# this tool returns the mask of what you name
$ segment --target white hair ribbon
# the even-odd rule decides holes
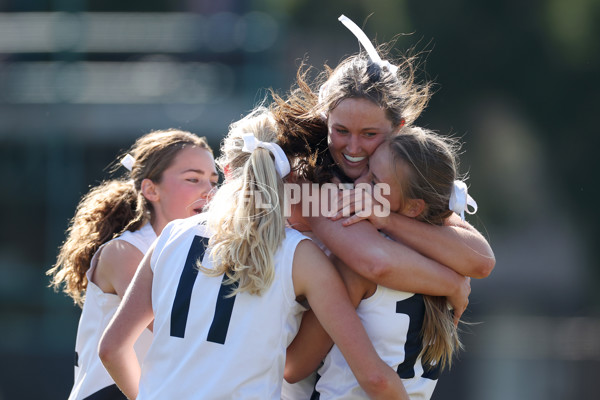
[[[319,90],[318,97],[318,104],[322,106],[325,102],[325,98],[328,94],[328,88],[329,86],[326,81],[325,83],[321,85]],[[325,111],[321,111],[319,114],[321,118],[323,121],[327,121],[327,114]]]
[[[464,214],[465,210],[468,214],[475,214],[478,208],[477,204],[473,198],[468,194],[467,185],[463,181],[459,180],[455,180],[453,186],[451,196],[449,202],[449,209],[454,212],[461,216],[462,220],[466,219],[465,218]],[[469,206],[473,208],[473,212],[469,210]]]
[[[129,154],[126,154],[120,162],[127,170],[132,171],[133,165],[135,161],[135,158]]]
[[[364,32],[351,20],[342,14],[338,19],[341,22],[352,32],[362,45],[365,49],[368,54],[370,59],[373,63],[377,64],[381,67],[386,66],[392,74],[396,74],[398,67],[392,64],[386,60],[382,60],[375,48]]]
[[[242,136],[244,143],[242,150],[243,152],[252,153],[257,148],[264,148],[270,151],[274,155],[275,161],[275,166],[277,171],[282,178],[288,175],[291,169],[290,164],[284,152],[279,145],[273,142],[263,142],[257,139],[256,138],[253,133],[244,133]]]

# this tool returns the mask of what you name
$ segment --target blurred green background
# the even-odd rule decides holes
[[[358,42],[336,18],[345,13],[380,43],[400,34],[395,51],[423,50],[421,78],[435,81],[436,94],[417,124],[463,138],[466,143],[461,169],[470,173],[470,193],[478,200],[480,212],[468,219],[490,240],[498,261],[490,278],[473,282],[467,320],[475,322],[464,335],[466,349],[451,371],[442,375],[433,399],[501,400],[512,399],[596,399],[600,364],[600,275],[596,258],[598,216],[592,206],[598,198],[598,110],[600,103],[600,0],[489,0],[411,0],[316,1],[288,0],[148,0],[144,1],[0,0],[0,177],[2,181],[0,267],[0,399],[66,399],[73,381],[73,354],[79,311],[66,296],[49,290],[45,271],[52,265],[77,202],[90,186],[109,176],[106,166],[138,137],[151,130],[178,127],[206,136],[216,149],[230,124],[252,108],[270,86],[285,94],[293,82],[297,66],[305,55],[312,66],[333,65],[358,49]]]

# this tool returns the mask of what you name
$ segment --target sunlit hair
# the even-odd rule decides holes
[[[61,246],[55,265],[46,273],[51,276],[51,285],[57,290],[62,286],[64,292],[70,296],[76,303],[82,307],[88,282],[86,276],[92,257],[101,245],[127,230],[135,231],[154,218],[154,211],[151,204],[141,193],[141,184],[144,179],[149,179],[156,183],[160,183],[163,177],[163,173],[172,163],[176,155],[185,147],[196,147],[205,149],[212,154],[212,150],[205,139],[189,132],[171,129],[151,132],[139,138],[128,152],[135,160],[131,171],[127,171],[123,177],[106,181],[93,188],[80,200],[67,231],[67,237]],[[116,172],[119,165],[117,160],[112,172]]]
[[[326,80],[320,88],[320,97],[318,111],[327,114],[336,107],[343,100],[349,98],[361,98],[371,101],[383,109],[388,119],[395,129],[403,125],[411,125],[420,115],[426,106],[430,98],[430,89],[428,84],[418,85],[415,80],[415,58],[407,58],[397,63],[398,69],[395,73],[383,66],[372,62],[364,52],[348,57],[333,70],[326,71]],[[379,52],[383,58],[389,59],[382,47]]]
[[[329,182],[336,175],[344,179],[343,173],[336,166],[327,148],[327,116],[341,101],[351,98],[365,99],[371,101],[383,109],[387,118],[395,129],[414,123],[425,108],[430,98],[430,84],[426,82],[421,84],[416,81],[417,58],[412,56],[392,62],[399,67],[394,73],[384,66],[371,62],[366,53],[359,53],[346,58],[334,70],[328,67],[311,82],[311,69],[302,64],[297,73],[296,85],[285,99],[273,92],[273,114],[289,139],[297,141],[309,152],[310,156],[301,161],[302,167],[300,171],[306,179],[320,183]],[[378,48],[382,58],[392,61],[385,48],[392,46],[388,44]]]
[[[453,213],[449,209],[449,201],[454,181],[458,175],[457,154],[460,147],[455,139],[439,135],[418,127],[405,127],[381,145],[388,145],[397,171],[402,168],[404,179],[399,183],[402,191],[401,197],[405,202],[409,199],[423,199],[425,204],[424,211],[415,219],[439,226]],[[453,355],[463,347],[445,297],[423,296],[425,303],[425,316],[422,333],[423,345],[422,359],[425,366],[433,364],[443,368],[451,366]]]
[[[458,160],[457,155],[460,150],[460,144],[455,138],[439,135],[433,132],[417,127],[405,127],[398,133],[387,140],[397,169],[403,165],[409,167],[402,170],[408,172],[400,183],[402,190],[402,199],[422,199],[425,204],[425,209],[416,219],[435,225],[441,225],[453,213],[449,208],[449,201],[453,186],[454,180],[458,179]]]
[[[278,127],[269,111],[263,107],[259,107],[247,116],[231,125],[228,134],[221,147],[221,155],[216,161],[217,165],[226,172],[226,180],[214,196],[208,208],[207,224],[213,235],[208,243],[212,250],[211,257],[214,261],[214,269],[209,269],[199,265],[200,270],[210,276],[228,275],[228,283],[237,282],[237,287],[230,295],[243,291],[260,295],[271,285],[275,275],[274,254],[285,237],[285,221],[282,210],[284,194],[282,177],[278,176],[272,154],[266,149],[258,148],[250,153],[242,151],[244,143],[241,135],[251,133],[262,142],[277,142]]]

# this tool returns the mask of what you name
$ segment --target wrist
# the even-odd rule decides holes
[[[385,232],[387,227],[389,226],[389,223],[390,217],[388,214],[387,216],[379,217],[371,216],[373,217],[369,218],[370,222],[374,225],[377,230],[381,230]]]
[[[458,273],[448,268],[451,273],[452,277],[450,281],[450,286],[449,284],[450,291],[447,297],[459,297],[463,295],[464,286],[464,277]]]

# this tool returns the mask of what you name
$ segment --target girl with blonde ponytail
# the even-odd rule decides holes
[[[260,107],[248,116],[233,124],[222,146],[218,163],[227,178],[212,200],[206,213],[169,224],[144,259],[115,316],[104,333],[99,349],[101,359],[120,389],[129,399],[190,399],[203,398],[280,400],[286,348],[297,333],[306,300],[344,355],[359,383],[370,397],[384,399],[408,399],[398,375],[377,356],[351,303],[341,278],[329,260],[317,246],[296,230],[286,227],[283,212],[284,181],[290,170],[290,164],[282,147],[277,126],[268,110]],[[133,343],[153,319],[154,331],[152,345],[141,368],[134,352]]]
[[[67,238],[62,245],[55,266],[47,272],[52,277],[51,284],[55,289],[61,289],[82,307],[75,348],[75,378],[69,400],[74,400],[92,397],[122,396],[98,357],[97,350],[101,334],[114,314],[144,254],[169,221],[194,215],[201,211],[218,179],[212,152],[205,139],[188,132],[173,129],[152,132],[139,138],[121,161],[127,171],[123,177],[106,181],[93,188],[81,199],[67,232]],[[142,359],[151,340],[151,332],[146,330],[136,345],[137,354]]]
[[[277,171],[271,151],[265,147],[257,147],[250,153],[248,147],[258,141],[272,145],[277,139],[277,132],[274,128],[275,122],[266,110],[259,108],[245,118],[233,124],[230,131],[221,148],[221,156],[216,162],[223,170],[228,166],[231,175],[216,195],[216,200],[209,209],[208,218],[209,229],[214,233],[211,244],[213,257],[217,260],[213,269],[202,268],[203,272],[210,276],[217,276],[227,273],[232,281],[238,282],[239,286],[232,294],[242,291],[260,295],[269,287],[274,277],[273,257],[285,236],[285,220],[282,212],[284,195],[283,179]],[[288,163],[285,153],[281,149],[278,155]]]

